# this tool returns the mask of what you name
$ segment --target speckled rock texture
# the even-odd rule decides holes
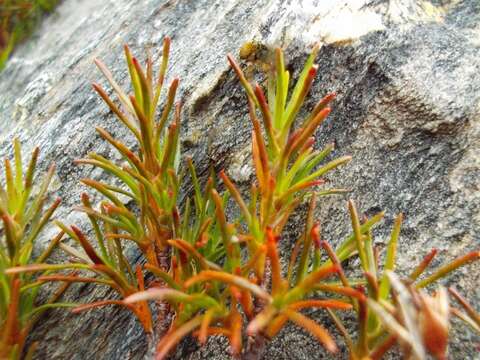
[[[93,151],[112,157],[118,156],[95,134],[94,127],[99,124],[127,142],[132,140],[90,88],[91,81],[104,81],[91,60],[100,56],[122,85],[128,80],[121,47],[126,42],[138,54],[148,47],[157,58],[164,35],[173,37],[169,77],[180,76],[184,108],[182,133],[184,153],[192,155],[204,179],[212,165],[217,171],[224,167],[240,185],[247,185],[253,174],[249,161],[249,124],[244,93],[226,61],[227,52],[236,54],[243,43],[254,40],[268,47],[280,46],[286,49],[286,62],[296,78],[311,46],[316,42],[323,44],[317,59],[319,72],[305,110],[328,91],[339,92],[333,111],[318,135],[318,147],[334,141],[336,145],[335,156],[351,154],[354,160],[329,178],[332,184],[353,190],[350,194],[364,213],[371,214],[381,209],[386,211],[386,222],[375,231],[379,243],[386,240],[395,214],[402,211],[406,218],[400,239],[398,269],[406,272],[432,247],[442,250],[435,265],[480,246],[480,3],[476,0],[452,1],[376,0],[327,1],[315,0],[64,0],[56,12],[48,17],[32,38],[18,48],[0,76],[0,155],[11,154],[11,139],[17,135],[27,151],[38,145],[42,148],[40,166],[45,170],[50,162],[58,164],[54,189],[64,201],[56,216],[69,223],[86,224],[84,217],[73,211],[83,187],[77,181],[83,177],[102,178],[106,175],[89,167],[75,167],[71,161]],[[62,311],[50,311],[34,329],[31,339],[40,341],[36,359],[149,359],[147,342],[140,326],[128,312],[119,308],[106,308],[80,315]],[[317,342],[297,328],[288,326],[267,348],[265,359],[314,359],[331,358]],[[335,244],[349,232],[345,195],[321,200],[318,211],[323,227],[323,236]],[[172,357],[176,359],[229,359],[227,345],[219,339],[211,339],[203,349],[187,338]],[[455,321],[450,347],[451,359],[478,359],[479,339]],[[446,283],[456,285],[477,308],[480,301],[480,263],[461,270]],[[85,302],[106,297],[106,290],[89,286],[73,286],[67,299]],[[300,213],[291,223],[283,240],[285,252],[290,249],[303,220]],[[41,239],[44,247],[55,229],[51,228]],[[133,261],[140,256],[132,249],[129,254]],[[334,358],[347,359],[344,352]],[[322,319],[321,311],[312,315]]]

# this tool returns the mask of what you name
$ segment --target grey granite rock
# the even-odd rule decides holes
[[[398,271],[407,271],[430,249],[437,246],[441,251],[440,259],[446,260],[480,246],[480,3],[476,0],[453,1],[375,0],[370,1],[272,0],[172,0],[168,1],[150,0],[64,0],[55,13],[48,17],[32,38],[16,50],[0,77],[0,155],[11,154],[11,139],[18,135],[26,151],[38,144],[42,149],[40,166],[45,169],[52,160],[57,164],[56,191],[64,200],[56,216],[68,222],[86,224],[84,218],[71,210],[83,189],[77,181],[82,177],[102,178],[106,175],[87,167],[75,167],[72,160],[94,151],[110,156],[117,156],[95,133],[94,126],[102,125],[119,137],[131,141],[89,86],[91,81],[104,81],[92,63],[94,57],[102,58],[122,85],[127,77],[122,55],[122,45],[127,42],[137,54],[150,47],[156,55],[165,34],[173,40],[169,76],[181,77],[181,97],[185,103],[182,133],[184,152],[193,156],[201,174],[205,176],[212,165],[217,169],[225,168],[239,184],[246,184],[252,175],[247,146],[250,130],[243,92],[224,58],[228,52],[236,54],[244,42],[254,40],[268,47],[281,46],[286,49],[286,61],[294,76],[298,75],[309,48],[316,42],[323,44],[317,59],[319,71],[307,108],[328,91],[335,90],[339,94],[330,118],[323,124],[317,146],[335,141],[335,155],[352,154],[354,160],[328,179],[336,186],[352,189],[351,195],[365,213],[370,214],[380,209],[387,210],[386,222],[376,230],[377,240],[385,241],[395,213],[403,212],[406,218],[399,247]],[[147,358],[147,342],[140,327],[129,313],[120,308],[108,308],[76,316],[64,311],[51,311],[34,329],[32,339],[41,341],[36,357],[40,359],[135,359]],[[287,327],[267,348],[265,359],[312,359],[329,358],[317,342],[294,327]],[[345,197],[330,197],[321,201],[318,213],[323,225],[325,237],[335,244],[349,232]],[[187,339],[172,358],[209,359],[229,359],[226,342],[212,338],[204,349]],[[479,339],[455,322],[450,348],[452,360],[477,358]],[[463,269],[450,279],[477,307],[480,302],[480,264]],[[105,290],[84,286],[74,286],[67,297],[83,302],[105,297]],[[288,251],[302,219],[299,215],[289,226],[283,251]],[[55,229],[51,229],[41,238],[44,246]],[[132,249],[130,255],[133,260],[139,255]]]

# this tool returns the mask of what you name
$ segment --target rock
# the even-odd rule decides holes
[[[169,77],[181,77],[181,97],[185,103],[182,129],[186,154],[192,155],[201,175],[205,177],[210,168],[231,170],[242,185],[252,172],[248,157],[244,155],[250,132],[244,93],[224,58],[228,52],[236,54],[244,42],[255,41],[267,47],[280,46],[286,49],[286,62],[296,78],[311,46],[318,41],[323,45],[317,59],[320,71],[305,109],[327,92],[334,90],[339,94],[332,113],[321,129],[317,146],[336,142],[335,155],[351,154],[355,160],[328,178],[334,186],[349,188],[361,209],[368,215],[384,208],[388,220],[375,231],[379,241],[386,241],[394,214],[402,211],[406,218],[400,239],[398,269],[406,273],[430,248],[437,247],[442,251],[435,265],[480,246],[480,57],[480,4],[476,0],[454,1],[415,1],[411,0],[333,1],[308,0],[298,1],[185,1],[69,0],[63,2],[31,39],[18,48],[0,76],[0,155],[11,154],[11,138],[18,136],[27,151],[38,145],[42,148],[40,167],[45,169],[52,160],[57,163],[58,191],[64,201],[56,216],[68,223],[87,224],[83,217],[72,211],[84,189],[77,181],[83,177],[101,178],[105,175],[88,167],[75,167],[71,161],[93,151],[109,156],[117,156],[95,133],[94,126],[101,125],[119,137],[131,141],[89,86],[92,81],[104,82],[92,61],[95,56],[102,59],[123,86],[127,78],[121,47],[127,42],[138,55],[147,47],[157,56],[163,37],[168,34],[173,40]],[[77,316],[64,311],[53,311],[43,318],[33,332],[30,340],[40,340],[36,359],[138,359],[147,357],[148,344],[139,324],[127,311],[119,308],[106,308]],[[287,328],[268,346],[265,359],[310,359],[329,358],[322,347],[309,336],[292,326]],[[323,225],[323,236],[335,244],[349,232],[345,196],[333,196],[321,201],[318,213]],[[227,344],[212,338],[203,349],[186,339],[172,358],[228,359]],[[446,282],[457,286],[473,304],[480,305],[480,267],[478,263],[461,270]],[[450,349],[452,358],[476,358],[479,339],[455,321]],[[86,302],[106,296],[104,289],[75,285],[67,296],[71,300]],[[292,246],[293,235],[284,237],[286,251]],[[55,230],[51,229],[41,240],[44,247]],[[297,233],[299,224],[289,226],[289,234]],[[132,250],[132,260],[139,255]]]

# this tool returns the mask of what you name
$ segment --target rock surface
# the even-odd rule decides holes
[[[387,214],[385,225],[376,229],[377,239],[385,241],[395,213],[404,212],[406,219],[400,240],[398,270],[407,271],[432,247],[440,248],[442,262],[480,246],[480,7],[477,0],[454,1],[374,0],[370,1],[272,0],[214,0],[126,1],[64,0],[55,13],[48,17],[34,36],[17,50],[0,76],[0,155],[11,154],[11,139],[18,135],[26,151],[38,144],[42,149],[40,166],[45,169],[52,160],[57,164],[56,192],[64,199],[57,216],[69,223],[85,224],[83,217],[72,211],[83,189],[77,180],[83,177],[101,178],[103,174],[88,167],[75,167],[71,161],[93,151],[110,156],[117,156],[95,134],[94,126],[102,125],[121,138],[127,135],[89,86],[91,81],[104,81],[92,63],[93,57],[101,57],[122,85],[126,80],[127,72],[123,62],[122,45],[127,42],[137,54],[150,47],[155,55],[165,34],[171,36],[173,41],[169,74],[181,77],[181,96],[185,104],[182,133],[185,152],[193,156],[201,174],[206,175],[211,164],[217,169],[226,168],[239,183],[245,183],[251,176],[247,147],[250,130],[243,91],[227,64],[225,56],[228,52],[236,54],[243,43],[254,40],[269,47],[280,46],[286,49],[286,61],[296,77],[311,46],[316,42],[323,44],[317,59],[320,71],[307,107],[328,91],[335,90],[339,94],[332,113],[321,129],[318,146],[335,141],[335,155],[351,154],[355,160],[329,178],[335,186],[352,189],[351,195],[367,215],[384,208]],[[36,354],[37,359],[139,359],[147,356],[147,342],[140,327],[129,313],[119,308],[108,308],[77,316],[63,311],[51,311],[35,329],[32,338],[41,341]],[[265,359],[316,359],[328,357],[317,342],[294,327],[288,327],[268,347]],[[320,202],[319,212],[325,237],[335,244],[348,233],[348,220],[344,197],[331,197]],[[199,349],[193,342],[184,341],[173,358],[228,359],[226,344],[213,338],[206,347]],[[460,324],[455,323],[450,349],[452,359],[474,359],[477,355],[478,340]],[[476,264],[462,270],[448,281],[460,289],[473,304],[480,304],[480,265]],[[70,299],[85,302],[105,296],[104,290],[78,285],[69,294]],[[285,236],[285,249],[289,250],[293,236]],[[293,235],[299,226],[293,223],[289,230]],[[53,232],[44,235],[43,245]]]

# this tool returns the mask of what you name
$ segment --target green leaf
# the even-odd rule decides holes
[[[396,251],[401,225],[403,219],[403,215],[399,214],[396,219],[388,246],[387,251],[384,268],[384,273],[381,280],[379,288],[379,299],[387,299],[390,292],[390,283],[387,274],[388,270],[395,271],[395,265]]]

